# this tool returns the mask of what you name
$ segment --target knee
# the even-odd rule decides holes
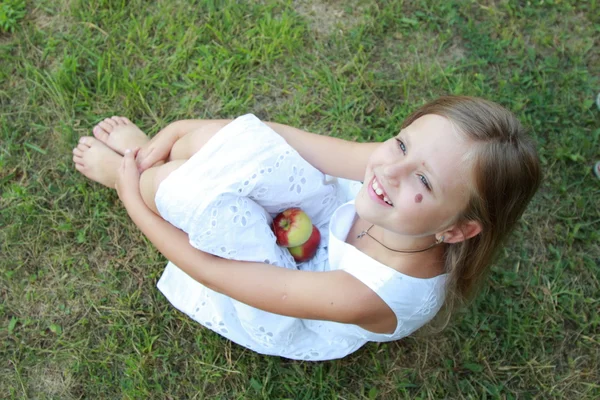
[[[186,160],[178,160],[174,161],[171,161],[162,165],[158,167],[155,173],[153,181],[154,183],[154,187],[155,191],[158,190],[159,185],[174,171],[182,165]]]
[[[152,167],[144,171],[140,177],[140,189],[144,202],[153,210],[157,213],[155,202],[156,194],[161,183],[175,170],[185,162],[185,160],[181,160],[177,161],[171,161],[160,166]]]

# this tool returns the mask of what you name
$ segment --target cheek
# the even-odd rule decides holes
[[[423,199],[423,195],[421,193],[417,193],[415,196],[414,201],[416,203],[421,203]]]

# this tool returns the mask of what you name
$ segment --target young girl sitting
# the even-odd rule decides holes
[[[241,345],[260,353],[304,360],[324,360],[344,357],[370,341],[384,342],[404,338],[431,320],[445,303],[449,311],[473,296],[500,244],[505,240],[540,184],[540,169],[536,151],[513,114],[493,102],[467,97],[443,97],[420,108],[406,119],[399,134],[382,143],[357,143],[309,133],[284,125],[262,122],[250,114],[231,120],[174,122],[150,140],[123,116],[106,119],[94,128],[94,137],[83,137],[73,152],[76,169],[92,180],[115,187],[132,220],[170,262],[157,285],[173,305],[203,325]],[[321,246],[313,259],[297,266],[287,250],[277,246],[270,225],[275,214],[289,207],[302,207],[322,233]]]

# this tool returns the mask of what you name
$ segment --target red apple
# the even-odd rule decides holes
[[[289,208],[276,216],[273,221],[272,228],[277,240],[277,244],[283,247],[294,247],[302,245],[310,238],[312,231],[312,222],[306,213],[299,208]]]
[[[296,262],[302,262],[310,260],[315,255],[317,250],[320,243],[321,237],[320,232],[317,227],[313,225],[311,235],[307,241],[303,244],[299,246],[293,247],[288,248]]]

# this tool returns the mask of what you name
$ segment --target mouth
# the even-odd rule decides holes
[[[372,196],[384,203],[388,205],[393,207],[393,204],[387,195],[383,188],[378,181],[376,177],[374,177],[369,186],[370,191]]]

